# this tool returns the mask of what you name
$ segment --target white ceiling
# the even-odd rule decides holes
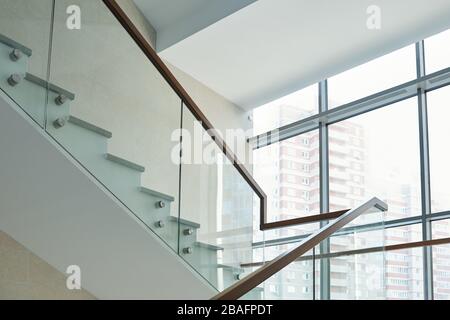
[[[225,9],[217,5],[216,0],[173,0],[169,1],[155,0],[134,0],[157,30],[157,47],[161,56],[179,68],[243,108],[250,109],[295,91],[320,80],[380,56],[450,27],[450,0],[445,0],[314,0],[298,0],[218,1],[229,4]],[[368,6],[374,4],[381,8],[381,30],[369,30],[366,26]],[[167,2],[178,5],[167,7]],[[153,12],[151,7],[150,3],[154,4]]]

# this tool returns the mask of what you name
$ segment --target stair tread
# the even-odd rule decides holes
[[[130,161],[114,155],[107,153],[105,156],[107,160],[120,164],[134,170],[141,172],[145,172],[145,167]]]
[[[197,229],[200,228],[200,224],[181,218],[176,217],[174,216],[170,216],[170,220],[174,221],[178,221],[182,224],[189,226],[190,226]]]
[[[70,116],[68,120],[71,123],[81,127],[99,134],[107,138],[111,138],[112,137],[112,133],[110,131],[106,130],[86,121],[81,119],[74,116]]]
[[[140,187],[140,191],[147,194],[153,195],[153,196],[161,198],[166,200],[169,201],[173,202],[175,199],[174,197],[157,191],[144,187]]]
[[[26,73],[25,78],[27,80],[40,86],[44,88],[62,95],[66,96],[68,99],[73,100],[75,99],[75,94],[69,91],[51,83],[41,78],[30,73]]]
[[[16,49],[19,49],[23,53],[29,57],[32,55],[32,50],[24,45],[2,34],[0,34],[0,42],[5,44],[6,45]]]

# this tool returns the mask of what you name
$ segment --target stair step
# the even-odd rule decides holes
[[[109,138],[113,137],[111,132],[83,120],[73,116],[70,116],[68,120],[71,123],[78,126],[96,133],[105,137],[109,139]]]
[[[32,50],[29,48],[9,38],[4,35],[0,34],[0,42],[15,49],[19,49],[24,54],[28,56],[29,58],[32,54]]]
[[[144,172],[145,171],[145,167],[124,159],[108,153],[105,156],[107,160],[120,164],[129,168],[140,172]]]
[[[70,100],[74,100],[76,95],[68,91],[41,78],[32,74],[26,72],[25,79],[44,88],[57,93],[65,96]]]
[[[144,193],[149,194],[156,197],[172,202],[176,199],[173,196],[167,195],[163,193],[156,191],[150,189],[145,187],[140,187],[140,191]]]
[[[205,243],[201,242],[196,242],[195,245],[202,248],[206,248],[212,250],[221,251],[219,250],[224,250],[224,248],[218,246]]]
[[[184,219],[173,216],[170,216],[170,220],[178,222],[184,225],[192,227],[196,229],[200,228],[200,224]]]

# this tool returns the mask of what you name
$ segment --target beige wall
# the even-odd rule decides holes
[[[66,287],[66,276],[55,269],[35,255],[4,232],[0,231],[0,299],[96,299],[90,293],[84,290],[68,290]]]

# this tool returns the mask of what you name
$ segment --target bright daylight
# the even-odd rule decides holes
[[[384,300],[383,307],[399,300],[450,300],[450,148],[450,2],[446,0],[49,0],[0,0],[0,300],[144,300],[157,309],[157,301],[170,300],[161,312],[175,319],[225,319],[237,316],[269,318],[296,313],[304,301],[314,301],[308,306],[320,309],[323,300],[333,300],[347,309],[370,300]]]

